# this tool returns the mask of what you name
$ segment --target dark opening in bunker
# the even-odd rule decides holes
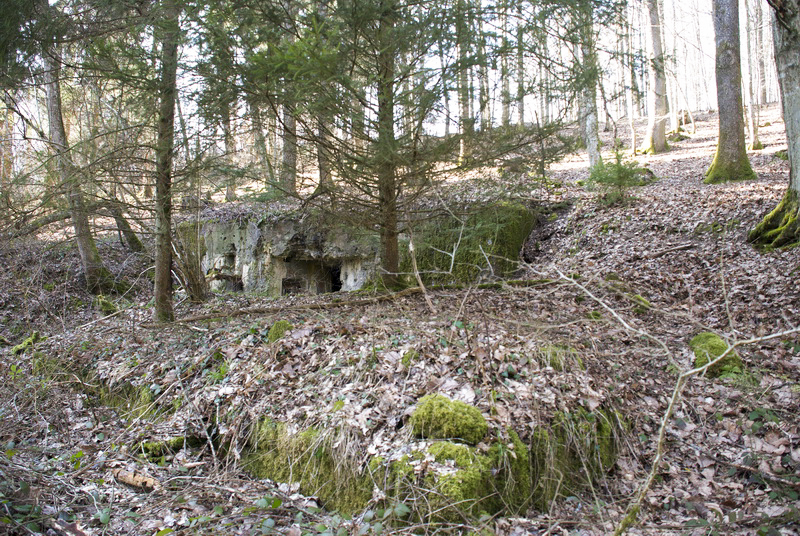
[[[286,262],[286,275],[281,282],[281,294],[288,295],[305,293],[312,294],[318,294],[341,291],[343,284],[341,270],[341,265],[330,265],[317,261],[294,260]]]
[[[282,281],[282,295],[291,295],[303,293],[307,290],[307,284],[300,278],[284,278]]]
[[[330,292],[336,292],[341,291],[343,285],[341,278],[341,265],[329,267],[330,279],[331,282],[330,287]]]

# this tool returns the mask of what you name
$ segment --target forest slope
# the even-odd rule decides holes
[[[420,396],[437,391],[480,408],[495,434],[509,427],[528,439],[535,427],[559,412],[605,407],[624,415],[629,427],[620,439],[620,456],[613,470],[595,488],[556,503],[548,512],[529,511],[526,516],[432,525],[398,524],[393,532],[466,532],[473,524],[498,534],[609,534],[620,521],[653,460],[657,432],[680,369],[691,368],[690,338],[701,331],[715,331],[732,342],[795,328],[800,317],[800,249],[759,253],[746,244],[747,231],[781,198],[787,184],[787,165],[773,154],[783,147],[779,119],[760,131],[766,148],[750,154],[759,181],[709,186],[701,183],[714,151],[715,120],[707,115],[687,141],[674,142],[670,153],[640,158],[661,180],[634,190],[635,199],[625,206],[606,206],[581,184],[587,176],[583,154],[554,167],[547,184],[530,186],[528,175],[505,175],[516,193],[528,186],[532,198],[571,201],[561,216],[534,230],[523,253],[526,284],[428,291],[433,311],[419,291],[386,299],[375,296],[292,296],[273,301],[259,296],[223,295],[202,306],[178,305],[178,318],[217,314],[218,318],[154,326],[145,302],[107,319],[93,310],[40,330],[50,338],[17,355],[2,349],[0,490],[11,533],[26,533],[21,524],[45,519],[55,534],[208,534],[313,533],[377,529],[375,522],[361,517],[349,522],[318,509],[316,499],[299,495],[293,487],[254,479],[242,470],[241,449],[246,447],[250,426],[263,416],[299,427],[350,431],[332,438],[341,457],[358,462],[363,454],[390,456],[408,442],[407,417]],[[739,347],[747,372],[733,379],[691,378],[669,425],[666,458],[632,534],[707,534],[711,528],[727,534],[797,534],[800,466],[800,388],[800,339],[797,334]],[[2,285],[15,300],[3,302],[3,314],[9,319],[26,307],[26,295],[50,303],[82,298],[73,290],[49,297],[49,275],[33,282],[12,279],[20,261],[6,256]],[[187,438],[149,458],[140,456],[142,442]],[[282,319],[292,326],[281,339],[269,341],[269,328]],[[452,186],[454,194],[474,195],[469,181]],[[38,318],[58,318],[58,308],[50,305]]]

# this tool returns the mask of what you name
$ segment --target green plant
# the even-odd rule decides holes
[[[635,161],[624,159],[622,152],[616,149],[613,163],[602,162],[594,166],[590,171],[589,184],[604,190],[604,195],[600,199],[604,204],[611,205],[625,203],[631,199],[629,189],[635,186],[641,186],[650,181],[644,177],[649,177],[648,171]]]

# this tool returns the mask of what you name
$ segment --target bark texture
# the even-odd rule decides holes
[[[798,223],[798,214],[800,210],[800,175],[798,168],[800,164],[800,0],[768,0],[773,10],[773,31],[776,63],[783,106],[784,118],[788,143],[788,151],[790,171],[789,188],[782,201],[750,234],[749,239],[757,245],[769,248],[800,244],[800,227]]]
[[[715,66],[719,115],[719,135],[716,155],[706,175],[704,183],[717,183],[757,178],[747,158],[742,99],[742,84],[740,54],[739,19],[739,0],[713,0],[713,13],[716,49],[716,62]]]

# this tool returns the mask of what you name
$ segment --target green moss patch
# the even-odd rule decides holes
[[[488,431],[488,426],[485,419],[478,409],[463,402],[451,400],[445,396],[438,394],[432,394],[424,397],[419,401],[410,421],[413,432],[417,437],[435,439],[456,439],[468,444],[475,445],[485,437]]]
[[[429,220],[414,228],[414,246],[418,269],[427,284],[439,284],[466,283],[474,281],[483,273],[505,278],[517,269],[519,252],[534,226],[537,219],[536,212],[519,203],[509,202],[490,205],[455,217],[450,215]],[[412,266],[407,247],[402,249],[401,272],[412,272]]]
[[[35,344],[43,340],[44,340],[37,331],[33,331],[30,336],[25,339],[20,343],[12,347],[12,355],[20,355],[25,353],[29,348],[33,348]]]
[[[725,353],[728,348],[728,344],[716,334],[709,332],[703,332],[692,338],[689,345],[695,355],[694,366],[696,368],[701,367],[714,360]],[[736,375],[740,374],[744,371],[744,366],[740,357],[733,349],[725,357],[707,369],[707,376],[714,377]]]
[[[279,320],[272,325],[268,332],[267,338],[269,343],[273,343],[280,339],[289,331],[293,329],[293,325],[289,322],[285,320]]]

